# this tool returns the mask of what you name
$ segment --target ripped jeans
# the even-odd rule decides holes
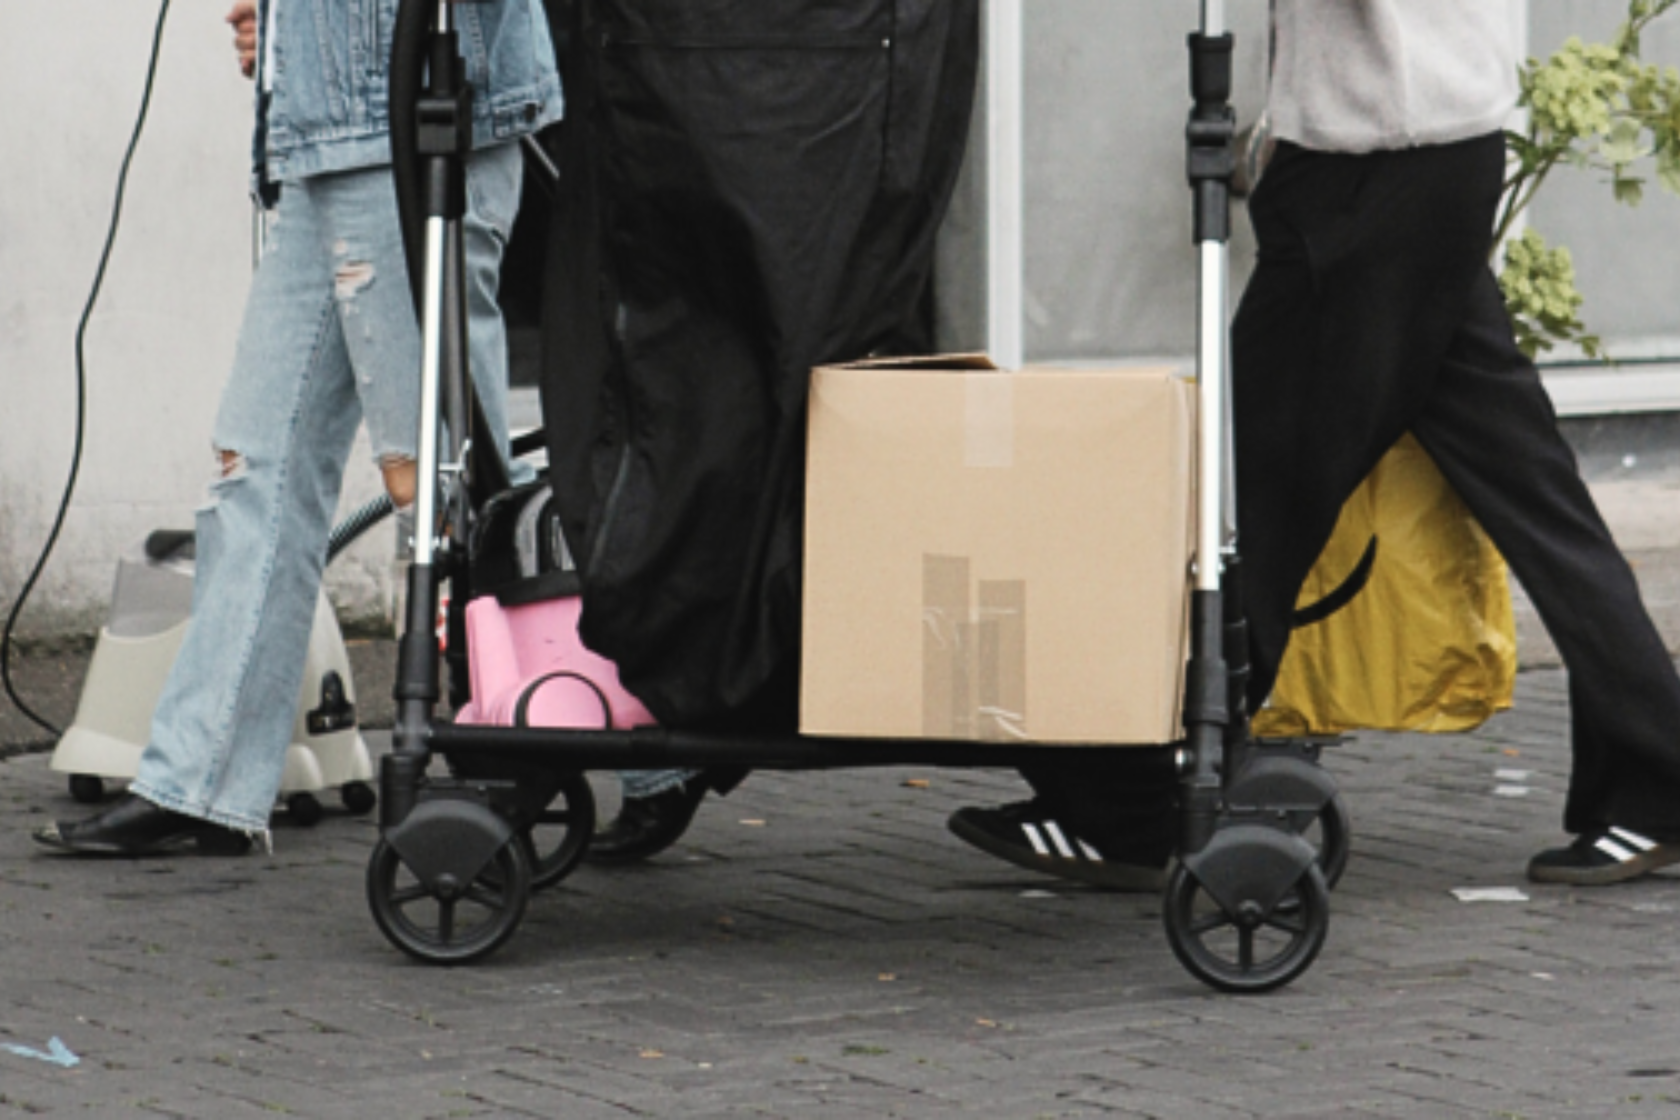
[[[404,260],[391,170],[381,167],[286,183],[273,219],[267,248],[252,283],[232,368],[212,434],[219,475],[197,517],[197,556],[191,625],[159,701],[132,791],[158,805],[247,832],[265,832],[281,781],[331,525],[353,436],[365,419],[376,462],[383,467],[414,460],[418,446],[420,342]],[[468,212],[464,222],[470,363],[487,422],[506,456],[506,336],[496,299],[501,259],[518,206],[523,165],[516,142],[474,152],[467,162]]]

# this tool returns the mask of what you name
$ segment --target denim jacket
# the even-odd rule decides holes
[[[260,66],[272,59],[273,75],[257,74],[257,124],[253,144],[256,182],[284,183],[320,174],[389,164],[388,101],[389,56],[398,0],[260,0],[259,27],[268,27],[268,8],[276,3],[272,52],[259,51]],[[562,98],[549,30],[540,0],[497,0],[452,5],[468,78],[474,90],[474,148],[483,147],[535,131],[562,117]]]

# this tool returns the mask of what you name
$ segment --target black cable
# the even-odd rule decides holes
[[[325,564],[330,565],[334,559],[372,527],[394,512],[394,503],[388,494],[380,494],[352,512],[332,530],[329,538]]]
[[[61,729],[34,712],[16,693],[10,674],[10,656],[14,629],[22,610],[47,563],[60,535],[76,485],[83,453],[86,406],[85,335],[102,286],[118,229],[130,168],[149,110],[170,0],[162,0],[156,23],[141,104],[119,174],[107,233],[93,284],[79,321],[75,339],[77,386],[75,432],[70,468],[51,530],[38,558],[13,605],[0,637],[0,680],[8,697],[25,716],[53,735],[62,735]]]

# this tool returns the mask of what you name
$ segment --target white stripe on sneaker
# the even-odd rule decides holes
[[[1090,862],[1099,863],[1103,862],[1101,855],[1088,844],[1082,840],[1075,839],[1080,850]]]
[[[1613,826],[1608,830],[1614,837],[1643,851],[1648,852],[1657,846],[1656,842],[1631,831],[1619,827]]]
[[[1054,820],[1047,819],[1043,823],[1046,830],[1060,855],[1064,858],[1071,859],[1077,858]]]
[[[1032,846],[1039,855],[1046,856],[1050,854],[1049,850],[1038,830],[1033,824],[1023,822],[1022,828]]]
[[[1610,856],[1618,862],[1623,863],[1635,858],[1635,853],[1617,843],[1607,835],[1601,838],[1595,843],[1594,847],[1605,854]]]

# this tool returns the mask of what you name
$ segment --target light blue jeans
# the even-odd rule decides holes
[[[415,459],[418,447],[420,343],[403,253],[391,169],[382,167],[292,181],[284,185],[265,252],[251,286],[233,365],[213,431],[217,478],[197,516],[197,555],[192,620],[156,710],[132,792],[161,806],[247,832],[265,833],[283,772],[328,537],[353,436],[364,419],[377,464]],[[468,213],[463,223],[471,366],[488,425],[506,454],[506,337],[496,298],[502,256],[518,206],[523,162],[516,142],[474,152],[467,162]]]
[[[675,788],[700,772],[693,770],[659,770],[655,771],[619,771],[622,788],[622,796],[627,799],[645,799]]]

